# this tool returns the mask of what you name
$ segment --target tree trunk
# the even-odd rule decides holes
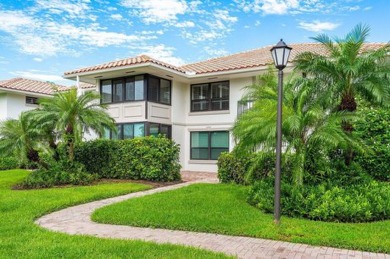
[[[350,93],[344,93],[342,97],[341,102],[338,108],[339,111],[344,111],[355,112],[357,108],[357,104],[354,96]],[[354,153],[352,149],[348,148],[345,153],[344,157],[345,161],[345,163],[348,167],[350,165],[354,157]],[[349,122],[347,121],[343,121],[342,123],[342,127],[345,133],[349,135],[354,131],[353,125]]]

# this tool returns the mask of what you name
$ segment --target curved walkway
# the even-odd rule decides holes
[[[90,220],[91,214],[97,209],[115,203],[129,199],[181,188],[194,183],[207,182],[209,183],[216,182],[215,175],[202,174],[195,178],[192,174],[184,174],[183,178],[191,181],[188,182],[125,195],[84,204],[68,208],[49,214],[38,219],[36,223],[41,226],[51,230],[70,234],[89,235],[105,238],[134,239],[156,242],[157,243],[168,243],[188,246],[192,246],[236,256],[240,258],[352,258],[356,259],[375,258],[381,258],[390,259],[390,255],[326,247],[317,247],[304,244],[290,243],[286,242],[246,237],[231,236],[215,234],[159,229],[144,228],[96,223]]]

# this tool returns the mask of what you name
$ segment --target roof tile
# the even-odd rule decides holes
[[[69,89],[68,87],[54,84],[49,82],[45,82],[41,81],[22,78],[15,78],[7,80],[1,81],[0,82],[0,88],[7,89],[22,91],[49,95],[53,94],[55,91],[55,87],[58,87],[59,90]]]

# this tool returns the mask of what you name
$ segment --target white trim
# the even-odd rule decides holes
[[[188,163],[191,164],[211,164],[216,165],[218,160],[188,160]]]
[[[197,128],[188,128],[187,131],[190,132],[201,132],[208,131],[206,132],[213,131],[228,131],[230,133],[231,128],[225,127],[213,128],[215,127],[207,126],[209,127]],[[213,126],[215,125],[217,124],[213,124]],[[211,124],[206,124],[209,125]],[[194,124],[193,126],[195,126]]]
[[[202,111],[190,112],[189,111],[188,116],[196,116],[213,115],[226,114],[230,114],[230,110],[220,110],[216,111]]]

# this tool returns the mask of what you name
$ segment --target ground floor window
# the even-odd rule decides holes
[[[126,123],[116,124],[117,132],[112,131],[107,129],[102,136],[102,138],[107,139],[131,139],[137,137],[149,136],[150,135],[154,136],[163,135],[171,139],[171,126],[162,124],[145,122],[140,122],[138,123]]]
[[[190,155],[191,159],[196,160],[217,160],[219,156],[222,152],[229,152],[229,131],[214,131],[210,132],[206,131],[202,131],[200,132],[191,132],[190,139],[191,137],[191,146]]]

